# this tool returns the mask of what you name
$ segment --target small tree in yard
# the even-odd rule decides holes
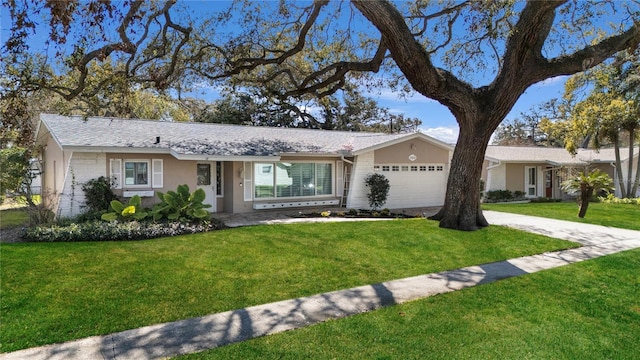
[[[613,190],[613,181],[609,175],[597,169],[596,169],[587,174],[586,172],[566,181],[562,185],[562,190],[569,192],[579,192],[578,201],[580,208],[578,215],[579,218],[584,218],[586,214],[590,200],[593,194],[601,190],[605,190],[609,191]]]
[[[367,194],[369,202],[370,207],[374,209],[378,209],[385,204],[388,196],[390,186],[389,181],[384,175],[380,174],[369,174],[365,179],[366,186],[369,187],[369,193]]]

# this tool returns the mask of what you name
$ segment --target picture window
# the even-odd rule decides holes
[[[149,185],[149,163],[146,161],[132,162],[134,161],[125,161],[125,185]]]

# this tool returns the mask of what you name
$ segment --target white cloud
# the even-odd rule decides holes
[[[562,83],[568,78],[568,76],[562,75],[563,76],[558,76],[546,79],[536,85],[540,86],[552,86],[557,84]]]
[[[433,103],[437,101],[426,97],[420,94],[413,92],[405,96],[400,96],[400,93],[387,88],[383,88],[385,89],[380,90],[380,93],[373,93],[369,95],[379,101],[387,101],[394,102],[399,104],[408,103]]]
[[[455,127],[446,127],[426,128],[422,128],[421,131],[425,134],[450,144],[456,144],[459,133],[459,129],[456,125]]]

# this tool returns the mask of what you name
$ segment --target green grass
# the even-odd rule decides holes
[[[560,203],[537,203],[515,204],[483,204],[482,209],[508,212],[564,220],[608,226],[636,230],[640,230],[640,206],[632,204],[620,204],[590,203],[585,218],[581,219],[577,217],[578,207],[575,202],[562,202]]]
[[[23,225],[29,223],[29,216],[27,212],[23,209],[9,209],[5,210],[0,210],[0,229],[6,228]]]
[[[604,257],[594,260],[446,294],[322,324],[261,338],[179,358],[181,359],[442,359],[637,359],[640,339],[640,276],[637,271],[640,266],[640,250],[633,250]]]
[[[132,242],[76,243],[24,243],[0,245],[1,265],[0,340],[3,352],[117,331],[329,291],[522,256],[576,246],[567,242],[494,226],[474,232],[461,232],[437,228],[437,222],[416,219],[379,222],[308,224],[247,227],[179,237]]]

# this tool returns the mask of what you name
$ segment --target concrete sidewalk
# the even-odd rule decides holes
[[[552,237],[578,242],[582,244],[580,248],[525,257],[408,278],[256,306],[191,319],[139,328],[108,335],[92,337],[69,342],[28,349],[0,355],[0,360],[27,359],[157,359],[201,351],[257,337],[303,327],[327,320],[340,318],[383,307],[492,282],[498,280],[545,270],[626,250],[640,248],[640,232],[607,227],[489,211],[485,211],[485,216],[491,224],[507,226]]]

